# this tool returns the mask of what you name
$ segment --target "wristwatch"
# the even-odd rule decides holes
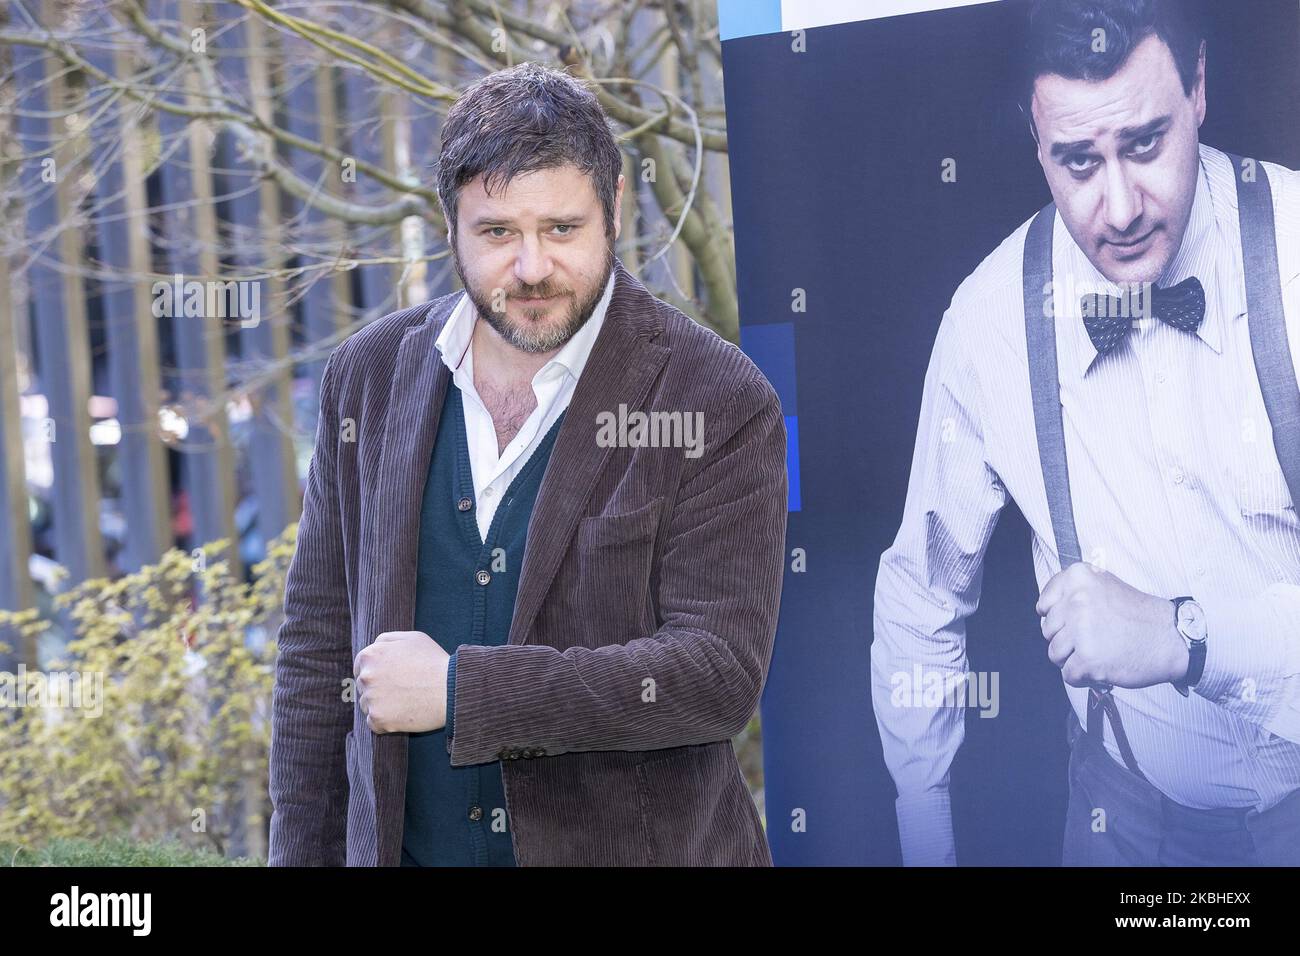
[[[1201,678],[1205,664],[1207,631],[1205,615],[1200,605],[1190,596],[1172,598],[1176,628],[1186,644],[1188,651],[1188,668],[1184,679],[1172,681],[1174,687],[1185,697],[1189,696],[1189,689],[1197,684]]]

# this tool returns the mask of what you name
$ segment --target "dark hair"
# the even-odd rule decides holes
[[[1196,80],[1202,35],[1182,0],[1034,0],[1029,16],[1026,68],[1021,94],[1025,117],[1031,117],[1030,108],[1035,81],[1044,74],[1055,74],[1070,79],[1105,80],[1119,71],[1141,41],[1154,34],[1169,48],[1186,92],[1190,95]],[[1094,50],[1094,30],[1104,30],[1104,50]]]
[[[437,165],[436,188],[448,226],[450,241],[455,244],[458,194],[463,185],[484,173],[484,186],[489,192],[498,185],[504,187],[519,174],[573,164],[589,176],[603,207],[606,235],[613,238],[616,183],[622,169],[622,156],[597,97],[573,76],[535,63],[528,62],[490,74],[471,85],[449,110],[442,128],[442,147]]]

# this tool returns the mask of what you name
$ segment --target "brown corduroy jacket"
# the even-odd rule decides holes
[[[771,655],[782,583],[787,505],[784,419],[773,387],[741,351],[650,294],[620,263],[606,318],[565,415],[531,515],[513,618],[506,645],[459,647],[451,762],[457,766],[501,760],[515,855],[520,865],[771,865],[770,850],[731,743],[757,709]],[[274,687],[270,771],[272,865],[397,865],[400,860],[407,767],[407,734],[373,734],[348,689],[355,655],[384,631],[413,630],[418,536],[424,484],[449,373],[433,344],[460,293],[388,315],[347,338],[331,355],[322,378],[320,417],[295,554],[288,573]],[[633,410],[703,414],[704,449],[696,458],[680,447],[648,447],[648,435],[630,430],[623,447],[610,447],[608,421]]]

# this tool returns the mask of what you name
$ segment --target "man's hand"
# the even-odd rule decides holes
[[[1184,677],[1188,667],[1188,648],[1176,628],[1172,602],[1137,590],[1108,572],[1082,561],[1056,574],[1045,586],[1036,605],[1051,661],[1061,668],[1065,681],[1074,687],[1101,684],[1139,689]]]
[[[360,706],[370,729],[376,733],[406,732],[415,733],[441,729],[446,723],[446,685],[449,654],[423,631],[383,632],[354,658],[354,667]]]

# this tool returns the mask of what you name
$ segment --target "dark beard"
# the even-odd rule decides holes
[[[537,354],[557,350],[570,340],[588,321],[602,298],[615,264],[614,250],[611,245],[608,250],[601,280],[586,299],[574,302],[563,322],[556,328],[541,334],[531,333],[510,323],[505,313],[493,311],[490,300],[467,282],[458,258],[453,257],[456,271],[467,294],[478,313],[506,342],[523,352]],[[516,286],[510,290],[510,297],[552,297],[557,290],[544,283],[536,286]]]

